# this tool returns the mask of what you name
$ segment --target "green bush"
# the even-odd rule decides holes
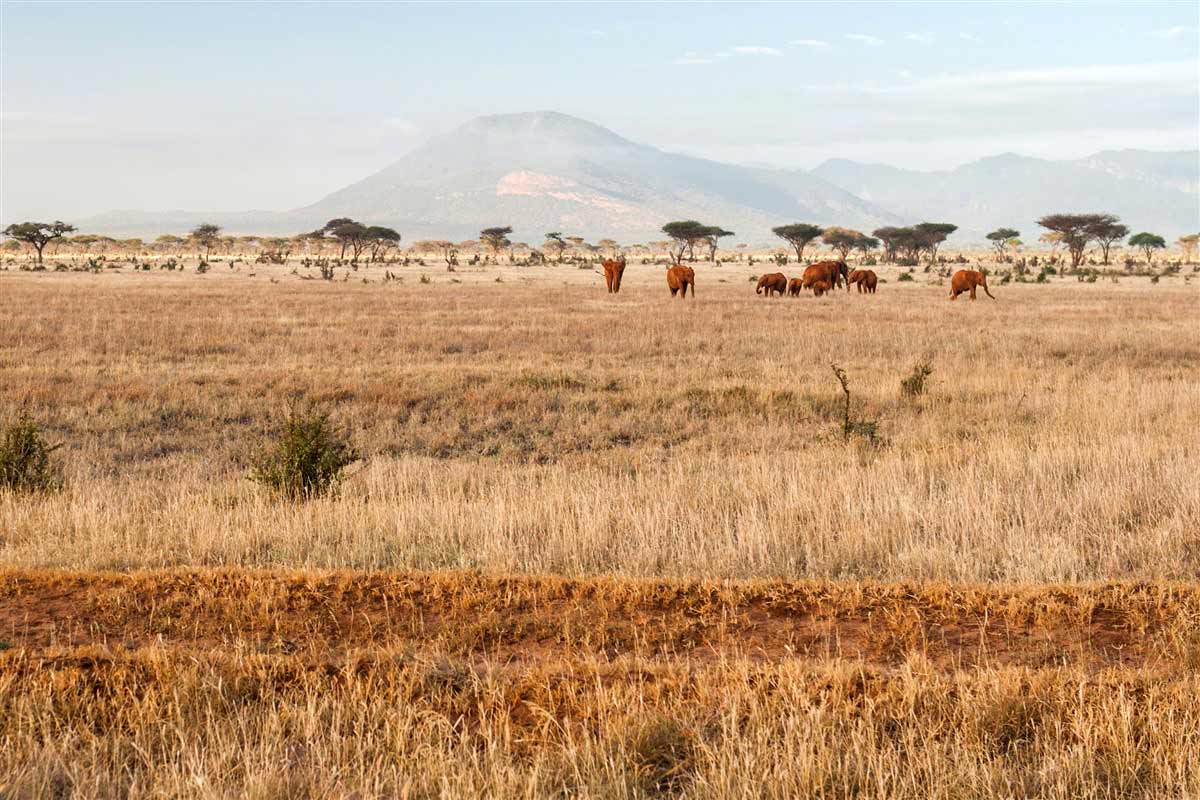
[[[904,272],[899,275],[898,280],[900,282],[910,282],[915,280],[911,272]]]
[[[22,414],[17,420],[6,425],[0,433],[0,490],[20,492],[54,491],[62,486],[60,469],[50,455],[62,445],[51,445],[46,442],[39,427],[26,414]]]
[[[328,413],[311,412],[306,414],[292,410],[276,440],[264,446],[252,465],[250,479],[289,499],[307,499],[325,494],[334,489],[342,479],[345,468],[360,458],[346,431],[336,429],[330,422]]]

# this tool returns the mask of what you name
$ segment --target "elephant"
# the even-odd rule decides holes
[[[803,278],[792,278],[788,284],[788,292],[790,296],[795,297],[800,296],[803,286]]]
[[[855,270],[850,272],[847,281],[847,291],[850,284],[856,284],[858,293],[875,293],[878,279],[876,273],[871,270]]]
[[[815,283],[821,281],[828,283],[830,288],[840,287],[842,278],[848,276],[848,268],[844,261],[820,261],[805,268],[803,275],[803,288],[812,289]]]
[[[695,294],[695,274],[692,268],[681,265],[676,265],[671,267],[666,271],[667,283],[673,298],[679,292],[681,300],[685,299],[688,293],[688,289],[690,285],[693,298]]]
[[[816,297],[820,297],[825,293],[831,290],[831,283],[827,280],[819,280],[812,283],[810,287]]]
[[[607,287],[610,294],[619,293],[623,274],[626,264],[625,258],[623,256],[615,260],[602,260],[601,265],[603,269]]]
[[[756,294],[764,294],[765,288],[765,297],[777,293],[781,296],[786,292],[788,285],[788,280],[785,274],[776,272],[762,275],[759,279],[756,288]]]
[[[976,288],[981,286],[989,298],[996,299],[987,288],[986,274],[980,271],[968,270],[958,270],[951,278],[950,300],[955,300],[958,295],[969,291],[971,301],[976,299]]]

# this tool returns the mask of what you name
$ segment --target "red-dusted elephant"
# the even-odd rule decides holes
[[[878,280],[876,273],[871,270],[855,270],[850,272],[847,281],[847,291],[852,283],[856,285],[858,293],[875,293]]]
[[[623,274],[626,264],[626,260],[623,256],[615,260],[602,260],[601,265],[604,271],[605,280],[609,293],[619,293]]]
[[[666,273],[667,281],[672,297],[680,292],[680,299],[687,298],[688,289],[690,285],[693,298],[695,293],[695,274],[692,268],[681,265],[676,265],[669,268]]]
[[[766,294],[768,297],[776,293],[782,296],[786,292],[788,285],[788,277],[782,273],[777,272],[762,275],[759,279],[756,288],[756,294]]]
[[[987,287],[986,274],[980,271],[966,270],[958,270],[951,278],[950,300],[954,300],[960,293],[969,292],[971,301],[976,299],[976,288],[981,286],[989,298],[994,299]]]

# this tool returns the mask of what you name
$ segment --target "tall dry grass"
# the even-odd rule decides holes
[[[430,655],[374,651],[323,664],[307,664],[296,657],[260,654],[179,656],[160,646],[125,654],[98,650],[32,657],[20,652],[0,654],[0,791],[5,797],[597,797],[960,798],[964,797],[1125,798],[1188,797],[1200,792],[1200,685],[1194,674],[1174,676],[1120,669],[1092,675],[1070,668],[1001,668],[945,673],[930,670],[918,657],[888,671],[842,662],[757,664],[741,659],[717,664],[569,661],[506,669]]]
[[[936,273],[902,284],[886,269],[878,295],[766,300],[754,296],[745,265],[700,269],[698,300],[671,303],[658,268],[633,264],[619,297],[604,294],[599,276],[570,267],[445,272],[408,268],[403,283],[380,283],[378,268],[360,270],[350,282],[303,281],[282,268],[208,273],[0,274],[7,329],[0,343],[0,409],[29,408],[63,447],[68,489],[59,495],[0,497],[0,565],[83,569],[203,565],[383,568],[475,568],[498,571],[735,577],[858,577],[1037,582],[1124,579],[1193,579],[1200,574],[1200,485],[1194,436],[1200,422],[1198,292],[1181,277],[1088,284],[1070,279],[995,288],[999,300],[948,302]],[[303,504],[279,503],[244,479],[251,455],[290,405],[301,402],[332,408],[368,457],[336,498]],[[839,388],[828,365],[834,360],[850,374],[853,417],[878,422],[877,438],[843,437]],[[935,365],[927,394],[904,398],[899,382],[924,359]]]

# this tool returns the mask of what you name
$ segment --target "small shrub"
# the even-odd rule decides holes
[[[1047,273],[1043,271],[1039,273],[1036,279],[1036,283],[1047,283]]]
[[[913,397],[924,394],[929,376],[933,373],[932,364],[926,361],[917,363],[914,367],[910,375],[901,381],[902,396]]]
[[[898,280],[900,282],[910,282],[915,280],[911,271],[909,272],[904,272],[899,275]]]
[[[422,274],[419,279],[421,284],[430,284],[431,280],[428,275]]]
[[[202,260],[198,264],[196,268],[196,273],[203,274],[208,272],[210,268],[208,262]]]
[[[25,413],[15,421],[6,425],[0,433],[0,490],[20,492],[54,491],[61,487],[61,472],[50,455],[62,445],[51,445],[46,442],[39,427]]]
[[[347,433],[336,429],[330,422],[328,413],[303,413],[293,410],[284,424],[283,429],[276,441],[264,447],[252,466],[250,479],[290,499],[306,499],[329,493],[342,479],[345,468],[360,458]]]

